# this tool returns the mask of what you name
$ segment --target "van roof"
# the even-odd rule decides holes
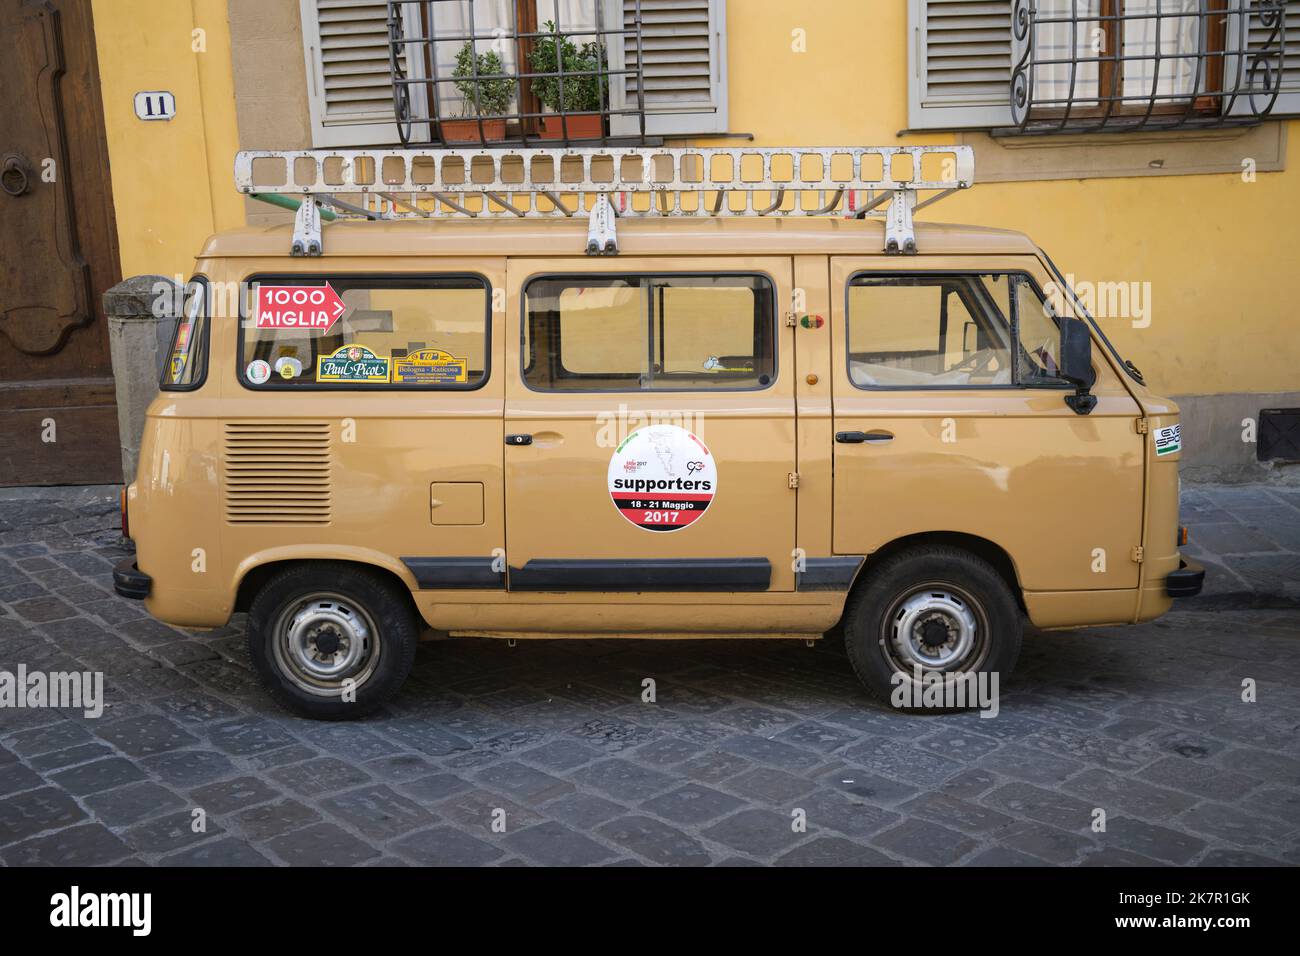
[[[693,217],[627,217],[617,221],[620,255],[687,255],[876,254],[884,248],[884,222],[878,219],[851,220],[837,217]],[[451,256],[583,256],[588,226],[586,215],[569,219],[496,219],[480,221],[447,217],[434,220],[355,221],[340,220],[323,225],[324,257]],[[977,226],[916,222],[917,249],[921,255],[984,254],[1034,254],[1038,247],[1023,233]],[[198,258],[288,257],[294,227],[291,223],[234,229],[211,236]]]

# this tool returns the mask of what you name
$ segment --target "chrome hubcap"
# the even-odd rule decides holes
[[[287,606],[278,619],[275,630],[274,652],[281,671],[302,689],[317,695],[334,696],[341,692],[345,681],[351,680],[353,687],[359,686],[373,671],[379,657],[379,638],[375,626],[364,610],[337,594],[315,594]]]
[[[898,605],[889,624],[891,642],[896,658],[910,668],[918,666],[925,670],[956,670],[970,655],[976,644],[979,630],[976,615],[967,600],[948,588],[930,587],[915,591]]]

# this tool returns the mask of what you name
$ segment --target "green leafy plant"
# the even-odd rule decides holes
[[[532,78],[531,89],[548,110],[559,112],[600,111],[605,100],[607,91],[607,77],[595,75],[603,66],[605,59],[603,47],[594,40],[578,46],[567,37],[558,33],[553,21],[547,20],[542,30],[548,35],[538,39],[528,58],[533,73],[554,74]],[[563,103],[561,99],[559,72],[562,63],[565,76],[563,84]],[[591,75],[570,76],[571,73],[586,73]]]
[[[515,81],[502,75],[506,72],[498,54],[492,51],[477,55],[471,41],[466,41],[456,56],[456,64],[452,74],[455,86],[464,99],[463,115],[498,116],[507,113],[515,88]],[[485,76],[496,76],[498,79],[481,79]],[[477,108],[475,95],[477,89]]]

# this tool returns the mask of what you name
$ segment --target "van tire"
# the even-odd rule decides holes
[[[1020,652],[1024,618],[1010,587],[990,563],[966,551],[948,546],[921,546],[890,556],[874,568],[868,565],[866,579],[848,598],[843,621],[846,651],[856,675],[873,697],[901,711],[944,714],[961,708],[925,707],[895,702],[895,673],[902,672],[915,690],[914,667],[920,664],[923,673],[997,673],[1000,687],[1013,670]],[[900,650],[905,635],[912,635],[912,650]],[[970,649],[963,654],[961,650],[969,634]],[[956,655],[950,663],[942,664],[944,656]],[[926,660],[943,666],[927,666]]]
[[[279,705],[304,717],[325,720],[348,720],[370,714],[396,693],[412,669],[419,632],[409,593],[400,584],[377,572],[359,565],[322,561],[297,563],[271,576],[255,595],[249,610],[246,635],[248,653],[261,683]],[[353,700],[345,700],[344,680],[353,679]],[[341,654],[343,670],[326,674]]]

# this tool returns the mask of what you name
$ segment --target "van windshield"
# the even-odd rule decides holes
[[[1139,384],[1145,385],[1145,379],[1141,372],[1131,361],[1124,359],[1093,317],[1084,306],[1067,282],[1058,268],[1047,253],[1040,247],[1038,251],[1054,278],[1060,289],[1065,291],[1071,303],[1084,319],[1090,323],[1093,329],[1127,375]]]

